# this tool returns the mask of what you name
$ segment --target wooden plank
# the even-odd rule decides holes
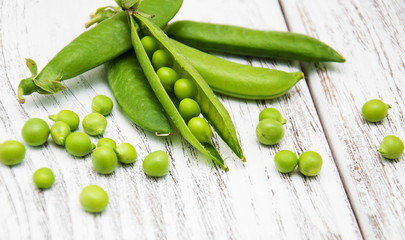
[[[127,119],[119,108],[115,107],[108,119],[108,126],[104,136],[115,139],[119,143],[125,141],[132,143],[138,151],[138,161],[131,166],[119,166],[115,172],[108,176],[99,175],[92,169],[90,157],[75,158],[49,140],[45,146],[36,148],[27,147],[27,155],[23,163],[14,167],[0,166],[0,235],[6,239],[75,239],[79,238],[94,239],[237,239],[342,239],[361,239],[360,233],[337,171],[305,81],[301,81],[290,93],[280,99],[265,101],[248,101],[220,96],[221,101],[230,112],[236,126],[247,160],[245,164],[236,160],[225,144],[215,135],[214,141],[220,151],[226,158],[231,171],[227,173],[214,167],[210,161],[192,148],[176,133],[172,138],[159,138],[137,127]],[[33,117],[43,118],[62,109],[72,109],[82,118],[89,112],[91,99],[97,94],[112,95],[106,83],[104,69],[99,67],[83,75],[64,82],[67,87],[66,91],[50,96],[31,95],[24,105],[18,105],[15,93],[19,80],[29,75],[24,65],[24,58],[33,57],[41,68],[58,51],[82,31],[89,12],[100,6],[111,4],[111,1],[84,1],[74,0],[64,4],[61,12],[59,3],[49,0],[33,1],[0,1],[0,84],[5,87],[0,88],[0,142],[9,139],[21,140],[20,129],[27,119]],[[224,1],[195,1],[187,0],[176,18],[232,24],[263,29],[285,30],[286,26],[278,2],[261,0],[235,2],[230,0]],[[314,178],[305,178],[296,171],[289,175],[279,174],[273,163],[273,154],[282,149],[290,149],[298,154],[307,150],[315,150],[323,156],[324,164],[321,174]],[[270,106],[278,108],[289,122],[285,126],[286,134],[282,142],[276,146],[268,147],[259,144],[254,133],[260,110]],[[104,213],[95,215],[86,213],[81,209],[78,199],[81,189],[88,184],[98,184],[106,190],[110,197],[110,204]],[[142,169],[142,160],[148,153],[160,149],[168,151],[172,166],[168,177],[157,179],[146,177]],[[43,191],[37,190],[32,183],[31,177],[34,171],[43,166],[47,166],[53,169],[57,180],[51,189]],[[291,71],[298,70],[297,65],[265,59],[226,57],[232,60],[257,66],[276,68]],[[95,143],[98,138],[91,138]]]
[[[405,140],[404,118],[405,114],[404,82],[405,74],[404,62],[405,50],[405,35],[404,22],[405,2],[400,0],[386,1],[324,1],[320,0],[288,1],[282,0],[282,6],[291,31],[309,34],[330,44],[340,51],[348,61],[343,64],[304,64],[311,92],[331,147],[357,218],[365,238],[374,239],[402,239],[405,234],[405,177],[404,173],[405,165],[404,156],[395,161],[383,159],[377,151],[382,140],[385,136],[393,134]],[[361,108],[365,102],[375,98],[380,99],[391,105],[387,119],[375,124],[366,122],[361,116]]]

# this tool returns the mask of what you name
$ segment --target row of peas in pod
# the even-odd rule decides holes
[[[151,60],[152,64],[161,83],[164,88],[169,95],[173,95],[173,92],[179,102],[178,107],[178,111],[195,137],[201,142],[211,142],[212,130],[207,121],[199,116],[201,113],[201,109],[196,99],[198,94],[198,90],[194,82],[186,78],[180,78],[177,72],[172,68],[173,64],[173,58],[169,52],[165,49],[161,49],[156,39],[150,36],[145,36],[140,40],[147,54]]]

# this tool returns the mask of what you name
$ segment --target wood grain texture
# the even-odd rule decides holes
[[[247,160],[245,164],[236,159],[223,141],[215,134],[214,141],[220,153],[226,158],[230,169],[228,173],[214,167],[211,161],[192,148],[177,132],[171,138],[159,138],[131,123],[117,106],[108,118],[108,127],[103,137],[109,137],[120,143],[125,141],[133,144],[138,152],[138,162],[127,166],[119,166],[113,174],[106,176],[98,174],[92,169],[90,157],[75,158],[49,140],[45,146],[35,148],[27,146],[27,154],[23,163],[13,167],[0,166],[0,239],[232,239],[362,239],[361,234],[344,189],[306,82],[302,80],[285,96],[275,100],[261,101],[248,101],[219,96],[234,121]],[[24,65],[24,58],[30,57],[36,60],[40,68],[65,45],[82,32],[89,13],[101,6],[113,4],[113,1],[99,0],[84,1],[74,0],[64,3],[62,12],[60,2],[50,0],[22,1],[1,0],[0,5],[0,116],[0,143],[10,138],[22,141],[20,130],[26,120],[33,117],[40,117],[52,124],[46,117],[63,109],[73,110],[82,118],[91,111],[90,106],[92,97],[98,94],[112,95],[106,82],[104,68],[100,67],[73,79],[65,81],[66,90],[51,96],[29,95],[25,104],[21,105],[17,102],[16,91],[19,80],[29,75]],[[286,24],[278,1],[259,0],[249,1],[208,1],[186,0],[175,20],[185,19],[239,25],[259,29],[286,30]],[[296,171],[289,175],[279,174],[273,163],[273,154],[282,149],[290,149],[298,154],[308,150],[318,151],[324,159],[323,169],[319,176],[312,178],[305,178]],[[255,135],[259,112],[266,107],[277,107],[289,122],[285,125],[286,135],[281,143],[271,147],[260,145]],[[81,189],[89,184],[96,184],[104,188],[110,196],[110,202],[105,212],[96,215],[87,213],[82,210],[78,200]],[[172,167],[168,176],[158,179],[146,177],[142,169],[142,160],[150,151],[163,150],[169,153]],[[53,188],[43,191],[35,188],[31,180],[34,170],[47,165],[55,172],[56,180]],[[222,56],[231,60],[252,65],[292,71],[299,70],[297,63],[277,62],[271,59],[241,58]],[[314,76],[315,72],[308,75],[309,79]]]
[[[340,1],[336,0],[326,1],[287,1],[281,0],[283,9],[291,31],[305,33],[325,41],[338,49],[347,59],[346,64],[305,64],[304,69],[307,74],[307,80],[335,159],[363,234],[366,239],[402,239],[405,235],[405,163],[404,155],[394,162],[381,157],[377,150],[383,138],[388,135],[395,135],[405,140],[405,100],[404,96],[405,86],[405,27],[405,2],[400,0],[386,1]],[[375,98],[381,99],[392,106],[387,118],[380,123],[368,123],[361,117],[361,108],[365,102]]]

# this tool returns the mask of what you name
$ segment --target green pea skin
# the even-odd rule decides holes
[[[197,90],[198,92],[196,85],[190,80],[188,79],[182,78],[178,80],[177,80],[174,85],[174,92],[178,100],[180,101],[186,98],[189,98],[194,99],[197,95]]]
[[[369,121],[370,122],[379,122],[383,120],[387,115],[388,113],[388,109],[392,107],[391,106],[378,99],[374,99],[365,103],[362,108],[362,114],[365,120]]]
[[[284,129],[281,123],[275,120],[271,119],[265,119],[261,121],[260,121],[256,128],[256,134],[259,141],[261,143],[265,145],[272,145],[276,144],[280,142],[284,136]]]
[[[94,136],[103,134],[105,130],[107,125],[107,121],[105,117],[99,113],[94,112],[87,115],[86,116],[83,120],[82,123],[84,129],[87,134]]]
[[[85,133],[81,132],[74,132],[70,134],[69,134],[65,142],[65,146],[68,152],[74,156],[81,157],[82,157],[90,153],[95,147],[95,145],[91,143],[90,137]]]
[[[166,152],[160,150],[151,153],[146,156],[143,162],[143,169],[145,173],[149,176],[154,177],[160,177],[165,176],[168,172],[170,168],[170,164],[168,156]]]
[[[383,157],[391,160],[399,158],[403,153],[404,151],[404,144],[401,139],[397,137],[392,135],[389,135],[385,137],[381,143],[380,147],[378,150]]]
[[[113,172],[116,169],[118,161],[117,160],[117,156],[113,149],[109,148],[111,147],[102,146],[94,150],[92,154],[92,163],[94,168],[98,173],[103,174],[109,174]]]
[[[262,110],[259,115],[259,121],[261,121],[265,119],[272,119],[277,121],[284,125],[287,122],[286,119],[283,118],[281,114],[277,109],[273,108],[267,108],[263,110]]]
[[[33,175],[33,181],[35,185],[39,188],[44,189],[50,188],[53,184],[55,179],[54,175],[51,169],[45,167],[37,170]]]
[[[122,163],[129,164],[135,162],[135,161],[137,157],[137,153],[135,149],[131,144],[127,143],[121,143],[115,150],[116,153],[119,161]]]
[[[68,124],[72,132],[78,128],[80,121],[80,119],[77,114],[72,111],[68,110],[61,110],[58,114],[54,115],[50,115],[49,118],[50,119],[54,121],[62,121]]]
[[[116,147],[116,142],[113,140],[109,138],[102,138],[98,140],[97,146],[98,148],[104,146],[112,148],[110,149],[115,149]]]
[[[287,150],[282,150],[278,152],[277,152],[275,156],[274,155],[274,160],[277,170],[282,173],[287,173],[291,172],[297,167],[298,163],[298,158],[296,154],[291,151]]]
[[[48,124],[43,120],[39,118],[30,118],[24,125],[22,129],[22,136],[24,140],[28,145],[33,146],[39,146],[43,144],[47,141],[50,132]]]
[[[105,116],[110,114],[112,110],[113,106],[113,101],[108,97],[104,95],[98,95],[94,97],[92,101],[92,110]]]
[[[200,142],[205,143],[209,143],[211,142],[212,130],[208,123],[205,119],[198,117],[194,117],[188,122],[188,126],[190,130],[193,134]]]
[[[185,121],[187,123],[191,118],[196,117],[200,115],[201,111],[199,104],[194,100],[189,98],[184,98],[179,104],[179,111],[181,115]]]
[[[96,185],[90,185],[88,186],[87,186],[81,191],[80,196],[80,201],[82,208],[88,212],[95,213],[96,213],[104,211],[108,204],[109,200],[108,194],[100,187]]]
[[[141,40],[142,45],[146,52],[149,57],[151,57],[154,52],[159,49],[159,46],[157,40],[150,36],[144,36]]]
[[[312,151],[308,151],[301,154],[298,161],[299,170],[303,175],[308,176],[314,176],[318,175],[322,167],[323,162],[322,157],[316,152]]]
[[[57,121],[51,126],[50,133],[52,138],[54,142],[58,145],[59,145],[63,146],[67,137],[71,132],[70,128],[68,124],[62,121]]]
[[[163,49],[158,49],[160,50],[155,51],[152,56],[152,65],[153,65],[155,69],[159,69],[163,67],[171,67],[173,64],[173,58],[169,52],[167,50]]]
[[[171,92],[173,91],[175,82],[179,79],[179,77],[176,71],[175,72],[172,68],[166,67],[162,67],[158,69],[157,74],[164,88],[167,92]]]
[[[0,145],[0,162],[1,162],[6,165],[10,166],[15,165],[21,163],[25,156],[25,148],[23,144],[17,141],[13,140],[9,140],[4,142]]]

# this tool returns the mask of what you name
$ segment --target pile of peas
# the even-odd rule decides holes
[[[174,94],[179,102],[178,110],[190,130],[197,139],[199,141],[203,143],[207,143],[211,142],[212,130],[207,121],[199,116],[201,113],[201,109],[196,99],[198,95],[198,89],[194,82],[189,79],[179,77],[178,73],[173,68],[173,58],[169,51],[165,49],[161,49],[156,39],[151,36],[145,36],[140,40],[147,54],[151,60],[152,64],[161,83],[164,88],[169,95]]]

